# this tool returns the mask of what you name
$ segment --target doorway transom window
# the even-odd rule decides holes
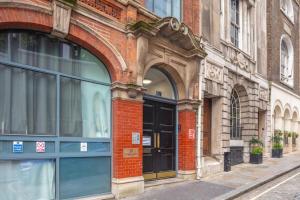
[[[159,97],[175,100],[175,97],[174,88],[171,82],[165,73],[164,73],[158,69],[154,68],[151,68],[147,73],[144,78],[143,82],[143,86],[147,89],[146,94]]]

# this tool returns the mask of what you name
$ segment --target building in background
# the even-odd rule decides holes
[[[299,94],[300,90],[299,79],[300,74],[299,67],[299,1],[295,0],[282,0],[280,1],[267,1],[267,29],[268,39],[267,37],[268,44],[267,48],[268,68],[268,78],[270,82],[271,98],[272,126],[272,135],[276,131],[282,132],[284,136],[284,153],[294,152],[296,143],[299,143],[299,136],[297,142],[295,137],[292,137],[294,132],[298,133],[300,128],[299,123],[300,118],[299,114],[300,104],[300,98]]]
[[[199,170],[203,176],[223,170],[224,153],[230,151],[231,165],[235,165],[240,163],[249,161],[249,142],[253,137],[263,140],[265,144],[268,153],[270,138],[267,137],[270,131],[269,88],[267,77],[267,54],[266,9],[266,0],[260,0],[256,1],[248,0],[226,0],[222,1],[214,0],[201,0],[201,34],[205,49],[208,55],[202,63],[204,66],[200,76],[201,85],[202,115],[202,122],[200,128],[202,131],[202,164]]]
[[[196,125],[197,111],[199,104],[199,71],[201,61],[206,55],[200,43],[199,31],[200,0],[179,1],[153,0],[138,1],[132,0],[3,0],[0,4],[0,173],[0,199],[70,199],[83,197],[114,194],[116,198],[143,192],[145,180],[174,177],[195,178],[196,160]]]

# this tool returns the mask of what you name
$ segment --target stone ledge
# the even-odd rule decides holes
[[[189,170],[185,171],[181,170],[178,170],[178,176],[176,177],[186,180],[195,180],[196,178],[196,171],[194,170]]]
[[[135,177],[121,178],[120,179],[114,178],[112,180],[112,192],[115,196],[116,199],[118,199],[130,196],[139,194],[144,192],[144,180],[143,176],[137,176],[139,177]]]

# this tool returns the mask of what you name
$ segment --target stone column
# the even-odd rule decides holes
[[[195,104],[189,101],[179,102],[178,111],[179,130],[178,133],[178,177],[185,179],[196,179],[196,170],[195,172],[196,166],[196,115]]]
[[[142,175],[143,149],[142,145],[143,123],[143,103],[140,88],[136,87],[119,84],[113,84],[112,88],[113,94],[112,111],[113,109],[113,169],[112,188],[112,192],[117,199],[132,195],[138,194],[144,192],[144,179]],[[138,134],[140,139],[139,143],[133,142],[133,135]]]

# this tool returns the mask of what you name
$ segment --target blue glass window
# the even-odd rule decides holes
[[[162,18],[171,16],[177,18],[179,21],[181,18],[181,0],[145,0],[145,4],[146,8],[158,15],[159,17],[163,17]]]

